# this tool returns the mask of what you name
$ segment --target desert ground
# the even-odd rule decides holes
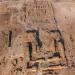
[[[0,75],[75,75],[75,0],[0,0]]]

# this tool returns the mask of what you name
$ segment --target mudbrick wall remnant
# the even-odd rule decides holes
[[[75,28],[75,20],[74,22],[75,17],[74,12],[75,14],[75,5],[74,0],[0,0],[0,75],[74,75],[75,73]]]

